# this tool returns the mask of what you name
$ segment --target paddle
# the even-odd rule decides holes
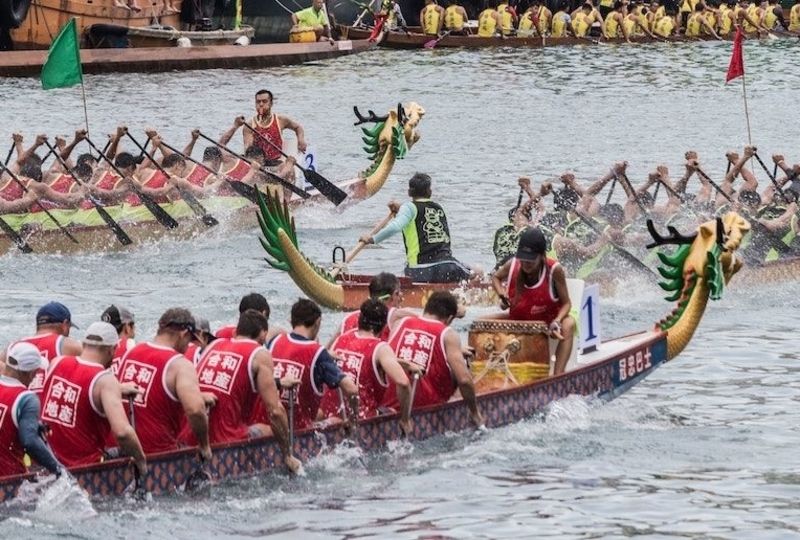
[[[303,167],[295,162],[294,166],[302,171],[306,179],[310,183],[325,197],[338,206],[347,197],[347,193],[315,171]],[[268,144],[286,158],[290,157],[284,151],[245,122],[243,126]]]
[[[38,198],[34,198],[34,201],[43,211],[57,226],[74,244],[81,244],[52,214],[49,210],[42,205]],[[21,187],[25,193],[29,192],[28,188],[23,184],[17,175],[4,165],[3,164],[0,173],[4,171],[9,174],[13,181]]]
[[[333,278],[337,277],[341,273],[345,266],[353,260],[364,248],[367,244],[359,240],[358,242],[351,252],[346,255],[341,266],[334,268],[330,273]],[[385,227],[394,216],[394,212],[390,211],[388,215],[375,225],[368,235],[372,236]]]
[[[18,249],[24,253],[32,253],[34,250],[6,221],[0,218],[0,230],[1,230],[10,237]],[[7,166],[13,153],[14,147],[13,142],[3,165]]]
[[[90,194],[86,197],[93,205],[100,216],[109,227],[117,239],[121,244],[126,246],[132,244],[132,240],[116,221],[112,217],[102,205]],[[55,150],[49,142],[45,140],[45,143],[55,155],[57,160],[78,185],[86,187],[86,184],[78,179],[69,168],[67,164],[59,154]]]
[[[427,49],[431,49],[435,48],[438,43],[443,39],[449,35],[451,31],[449,29],[436,38],[424,43],[423,47]]]
[[[786,195],[776,179],[775,174],[771,174],[766,165],[757,153],[755,151],[754,155],[761,166],[770,179],[779,194],[785,203],[790,203]]]
[[[131,181],[130,186],[131,191],[136,194],[142,203],[161,225],[168,229],[173,229],[178,227],[179,223],[173,218],[150,197],[144,193],[136,186],[135,182]],[[107,162],[112,169],[123,179],[127,176],[103,153],[101,153],[91,140],[87,136],[86,140],[90,147],[97,152],[103,160]]]
[[[307,192],[284,179],[272,173],[261,166],[248,159],[202,133],[200,131],[199,136],[235,157],[252,166],[257,166],[259,171],[267,177],[276,181],[283,186],[304,199],[308,199],[310,196]],[[233,181],[227,180],[234,184],[234,189],[236,189],[235,184],[248,185],[238,181]]]
[[[410,419],[413,408],[413,402],[414,402],[417,385],[420,377],[419,373],[415,372],[413,375],[411,384],[409,400],[409,404],[406,412],[406,416]],[[404,433],[407,438],[411,433],[406,434]]]
[[[137,467],[132,463],[134,478],[134,487],[132,495],[134,498],[141,501],[146,500],[148,493],[146,488],[146,484]],[[128,405],[128,416],[129,422],[134,431],[136,430],[134,396],[130,395],[127,397]]]
[[[612,181],[605,203],[606,206],[610,203],[617,181],[617,175],[615,174],[612,180]]]
[[[650,213],[644,206],[639,196],[634,189],[630,181],[625,173],[620,173],[620,175],[625,182],[628,188],[633,195],[634,199],[643,215],[644,216],[649,217]]]
[[[294,434],[295,430],[294,423],[294,413],[295,391],[295,387],[293,386],[288,389],[288,413],[287,411],[288,418],[289,440],[289,450],[291,455],[294,455]]]
[[[200,217],[201,221],[207,226],[215,226],[219,224],[218,220],[208,213],[207,211],[192,193],[184,189],[177,188],[181,197],[187,204],[196,216]],[[153,155],[148,153],[142,145],[132,136],[130,132],[126,131],[128,138],[139,148],[143,155],[147,156],[157,169],[168,178],[171,176],[155,159]]]
[[[608,242],[616,251],[626,259],[638,267],[653,275],[656,275],[654,271],[630,252],[609,238]],[[602,235],[602,231],[599,230],[591,220],[579,212],[575,211],[573,212],[591,229],[598,235]]]

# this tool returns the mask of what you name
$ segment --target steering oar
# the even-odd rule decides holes
[[[347,253],[341,266],[334,268],[330,273],[331,277],[335,278],[341,273],[346,266],[348,264],[362,251],[367,244],[360,240],[359,240],[355,247],[348,253]],[[375,225],[368,236],[372,236],[384,228],[395,215],[391,210],[388,215]]]

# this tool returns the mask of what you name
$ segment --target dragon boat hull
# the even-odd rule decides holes
[[[654,330],[608,341],[596,351],[579,358],[580,367],[564,374],[517,387],[481,394],[478,399],[487,427],[496,428],[529,418],[552,402],[574,394],[609,400],[623,393],[668,360],[666,333]],[[282,468],[282,457],[277,441],[270,437],[216,446],[208,468],[214,481],[244,478]],[[149,473],[146,483],[148,490],[155,495],[169,494],[180,490],[198,466],[196,449],[186,449],[152,456],[148,459]],[[461,400],[414,410],[412,440],[420,440],[451,432],[461,432],[472,428],[467,408]],[[116,459],[101,464],[77,467],[71,470],[77,481],[92,497],[121,496],[133,481],[133,473],[127,461]],[[368,419],[359,423],[357,439],[363,451],[375,451],[386,447],[387,443],[402,438],[397,413]],[[294,452],[305,462],[347,439],[342,427],[334,425],[317,430],[308,430],[296,433]],[[0,502],[13,499],[30,474],[0,478]]]
[[[524,48],[545,48],[557,46],[591,45],[606,44],[626,44],[624,38],[605,39],[594,36],[580,38],[571,36],[559,38],[553,37],[522,37],[518,36],[502,37],[480,37],[476,35],[456,35],[450,34],[437,41],[436,48],[476,48],[499,47]],[[378,41],[380,47],[400,49],[419,49],[436,37],[413,31],[411,27],[409,33],[392,31],[384,33]],[[714,36],[689,37],[680,35],[667,38],[653,38],[649,36],[631,37],[631,43],[641,43],[715,41]],[[370,37],[371,29],[348,27],[341,27],[342,34],[351,39],[366,39]],[[749,39],[758,39],[757,34],[745,36]],[[732,35],[723,39],[732,40]],[[785,36],[796,38],[795,34]]]

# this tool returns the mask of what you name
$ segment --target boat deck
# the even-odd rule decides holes
[[[594,351],[584,354],[579,354],[575,363],[571,369],[578,369],[592,364],[618,355],[623,351],[638,347],[643,344],[653,340],[659,336],[662,332],[654,330],[649,330],[626,336],[601,343]]]
[[[109,49],[81,49],[81,60],[84,73],[129,72],[161,72],[177,70],[261,68],[295,64],[335,57],[366,51],[375,45],[364,40],[348,40],[334,42],[263,44],[245,46],[225,45],[182,48],[176,47],[160,47]],[[0,52],[0,77],[24,77],[39,76],[48,51],[38,50]]]

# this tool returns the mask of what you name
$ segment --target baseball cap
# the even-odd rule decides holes
[[[26,342],[19,342],[10,346],[7,352],[7,365],[21,372],[30,372],[39,369],[46,369],[48,365],[42,356],[38,348],[31,344]]]
[[[540,229],[536,228],[527,228],[520,234],[516,258],[523,261],[531,261],[535,260],[546,252],[546,240]]]
[[[117,330],[109,322],[95,322],[90,324],[86,331],[86,335],[83,339],[83,344],[97,346],[116,346],[119,340]]]
[[[101,314],[101,321],[105,322],[110,324],[119,330],[125,324],[129,324],[135,322],[133,313],[126,308],[119,306],[111,305]]]
[[[195,317],[195,325],[198,333],[205,333],[208,337],[209,342],[218,338],[211,332],[209,320],[201,317]]]
[[[70,322],[70,325],[75,328],[79,327],[71,322],[71,314],[68,308],[59,302],[51,301],[41,307],[37,313],[36,320],[37,326],[41,325],[61,323],[66,321]]]
[[[196,324],[195,318],[189,310],[181,308],[172,308],[163,313],[158,322],[159,329],[170,327],[177,328],[188,331],[196,340],[200,341]]]

